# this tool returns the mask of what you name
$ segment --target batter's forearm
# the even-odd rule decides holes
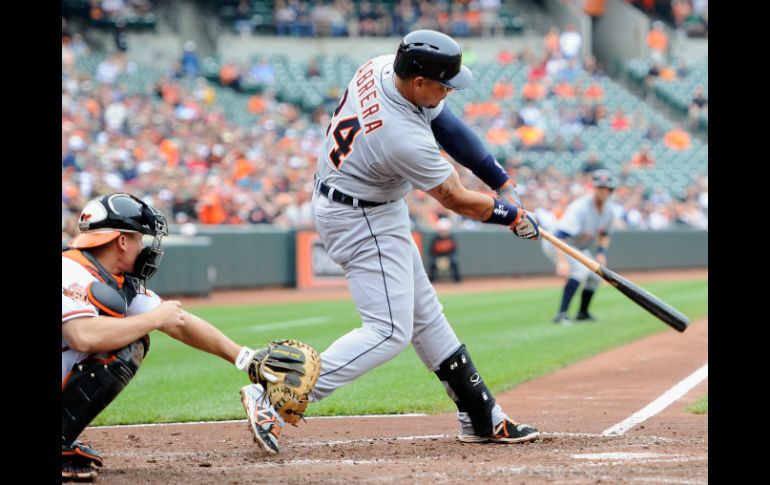
[[[494,208],[494,199],[491,197],[476,191],[471,191],[462,186],[458,173],[455,171],[441,184],[427,192],[446,208],[466,217],[477,220],[484,221],[488,220],[491,216]]]
[[[162,331],[177,340],[187,345],[214,355],[216,355],[233,364],[241,347],[215,327],[199,317],[185,311],[184,316],[185,324]]]

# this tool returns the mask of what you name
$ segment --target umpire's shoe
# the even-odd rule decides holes
[[[495,443],[517,443],[531,441],[538,439],[540,434],[538,430],[525,424],[515,422],[511,419],[507,417],[495,426],[491,436],[485,437],[476,435],[471,424],[461,422],[460,431],[458,438],[461,442],[476,443],[484,443],[488,442]]]
[[[279,452],[278,438],[285,423],[283,419],[273,408],[260,385],[247,385],[240,389],[241,400],[247,415],[247,419],[250,430],[256,443],[269,453],[274,454]]]
[[[76,440],[70,445],[62,445],[62,482],[73,480],[80,482],[88,482],[96,480],[97,475],[97,470],[93,465],[101,467],[103,464],[101,454],[87,444],[81,442]]]

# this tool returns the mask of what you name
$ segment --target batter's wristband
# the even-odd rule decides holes
[[[604,246],[598,246],[596,250],[596,253],[599,254],[606,254],[606,252],[607,248]]]
[[[515,206],[507,204],[499,199],[494,199],[494,202],[492,214],[489,219],[485,220],[484,223],[498,224],[508,226],[514,225],[518,222],[523,211],[519,211]]]

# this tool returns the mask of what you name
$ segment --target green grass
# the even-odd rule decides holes
[[[440,297],[446,315],[461,341],[466,344],[476,365],[493,392],[498,393],[601,352],[655,333],[674,331],[612,288],[604,285],[595,297],[591,308],[601,323],[564,327],[550,324],[561,294],[561,289],[450,295]],[[94,420],[93,425],[204,420],[243,419],[243,413],[238,394],[238,389],[249,382],[245,374],[220,358],[188,347],[159,332],[153,332],[151,349],[136,377],[105,411]],[[189,307],[190,311],[211,322],[238,343],[261,347],[268,339],[297,338],[323,350],[345,333],[360,326],[358,314],[351,300],[323,302],[225,307]],[[425,368],[411,346],[402,354],[308,408],[308,416],[416,412],[437,413],[455,409],[437,378]],[[694,320],[704,317],[708,314],[708,282],[704,280],[648,283],[644,287]],[[275,323],[297,321],[289,327],[276,330]],[[579,304],[579,293],[573,301],[573,309]],[[260,324],[274,327],[260,330]]]
[[[708,414],[708,393],[700,399],[691,405],[686,408],[687,412],[695,414]]]

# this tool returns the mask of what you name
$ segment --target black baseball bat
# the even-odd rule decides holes
[[[587,257],[563,241],[541,228],[540,235],[559,249],[576,259],[626,296],[668,325],[680,332],[684,332],[689,324],[689,320],[686,316],[651,293],[603,266],[596,261]]]

